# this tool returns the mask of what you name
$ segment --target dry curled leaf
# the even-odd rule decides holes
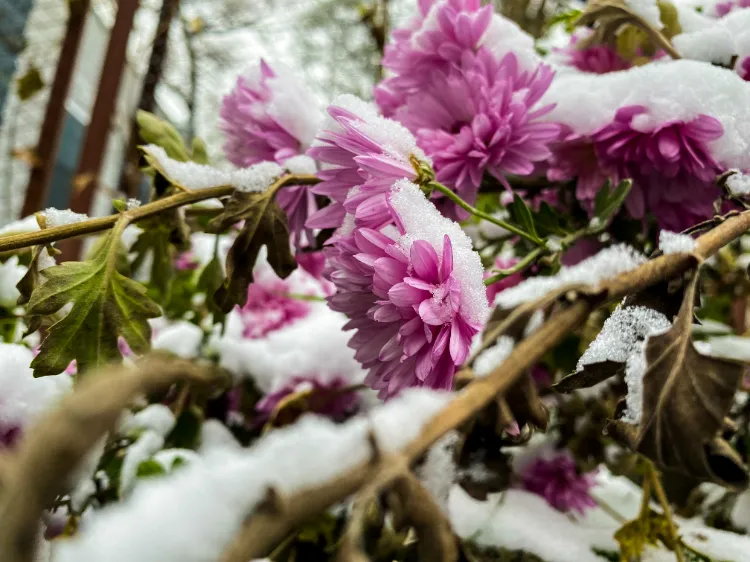
[[[743,364],[701,355],[695,348],[691,339],[692,324],[698,281],[697,272],[686,287],[682,304],[675,323],[669,331],[649,338],[646,347],[646,370],[643,376],[643,399],[641,420],[637,426],[616,422],[620,433],[634,450],[641,453],[665,469],[678,471],[701,480],[710,480],[729,487],[743,487],[747,485],[747,470],[737,454],[720,435],[726,429],[725,418],[732,402],[744,369]]]
[[[213,219],[209,225],[212,230],[220,231],[243,219],[245,223],[228,253],[226,264],[227,279],[214,295],[215,302],[224,312],[228,312],[236,305],[243,306],[247,299],[247,288],[253,281],[253,269],[261,248],[265,245],[267,249],[267,260],[279,277],[286,278],[296,267],[296,262],[289,245],[289,234],[286,215],[274,200],[276,190],[270,189],[261,193],[235,192],[226,203],[222,214]]]

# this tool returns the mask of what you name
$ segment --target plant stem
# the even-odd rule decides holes
[[[684,562],[684,555],[682,550],[682,546],[677,527],[674,522],[670,506],[661,482],[659,474],[650,460],[645,459],[647,476],[653,487],[653,490],[662,509],[663,514],[667,521],[669,526],[669,530],[673,544],[675,545],[675,554],[678,562]]]
[[[488,278],[484,282],[486,286],[500,281],[524,269],[535,261],[543,254],[545,249],[542,247],[537,247],[528,254],[521,260],[512,267],[507,269],[497,270],[496,274]]]
[[[469,204],[447,187],[435,181],[431,181],[428,185],[428,187],[440,192],[463,209],[468,212],[477,217],[492,223],[537,245],[543,247],[544,242],[537,237],[525,231],[510,223],[492,216],[477,209]]]
[[[112,228],[123,215],[127,215],[131,224],[158,214],[162,212],[205,200],[224,197],[232,194],[235,190],[235,186],[227,185],[186,192],[181,192],[173,195],[124,212],[103,217],[95,218],[72,224],[49,228],[33,232],[0,237],[0,253],[21,248],[43,244],[48,244],[61,240],[104,231]],[[268,189],[274,191],[289,185],[313,185],[320,181],[315,175],[297,175],[287,174],[279,178]]]

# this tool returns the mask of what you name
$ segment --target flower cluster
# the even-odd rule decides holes
[[[522,476],[522,488],[545,498],[550,505],[561,512],[577,512],[582,514],[588,509],[597,505],[589,493],[596,482],[596,473],[588,473],[580,474],[577,469],[575,461],[566,450],[549,458],[539,457],[533,460],[524,470]]]

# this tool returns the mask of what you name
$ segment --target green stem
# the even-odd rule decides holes
[[[546,248],[538,247],[525,256],[525,257],[510,268],[499,270],[498,269],[496,274],[488,278],[484,282],[486,286],[500,281],[524,269],[529,265],[537,260],[544,252]]]
[[[506,221],[499,219],[481,211],[470,205],[449,188],[435,181],[432,181],[426,186],[440,192],[464,210],[479,218],[490,222],[539,246],[543,246],[543,241],[531,234]]]
[[[180,193],[158,200],[125,212],[65,225],[45,229],[33,232],[0,237],[0,253],[21,248],[43,244],[49,244],[56,241],[109,230],[126,214],[129,218],[129,222],[134,223],[166,211],[201,201],[229,196],[235,191],[235,186],[227,185]],[[279,178],[269,189],[277,190],[282,187],[290,185],[310,185],[320,182],[315,175],[296,175],[288,174]]]

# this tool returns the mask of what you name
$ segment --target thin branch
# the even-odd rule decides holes
[[[122,366],[110,367],[84,379],[72,394],[63,399],[60,405],[33,427],[14,453],[4,457],[5,479],[0,500],[0,548],[4,562],[31,562],[35,559],[39,526],[43,510],[51,505],[57,496],[65,493],[70,480],[84,457],[102,437],[114,428],[122,412],[139,394],[150,394],[168,388],[175,382],[187,380],[204,386],[226,381],[226,373],[216,367],[201,365],[188,361],[154,356],[138,361],[135,367]]]
[[[158,214],[162,212],[205,200],[224,197],[232,194],[235,190],[235,186],[227,185],[180,193],[147,204],[125,212],[46,229],[29,233],[0,237],[0,252],[6,252],[11,250],[43,244],[47,244],[61,240],[104,231],[112,228],[124,214],[129,215],[131,224]],[[268,188],[273,190],[292,185],[312,185],[320,182],[315,175],[299,175],[287,174],[279,178]]]
[[[581,325],[592,310],[606,303],[619,300],[630,294],[681,274],[695,265],[695,259],[705,259],[750,229],[750,211],[734,216],[696,240],[696,247],[693,254],[672,254],[656,257],[635,269],[602,282],[591,295],[584,295],[556,312],[536,331],[517,345],[505,361],[485,378],[474,380],[426,424],[419,436],[400,452],[411,462],[419,458],[442,436],[473,418],[499,395],[508,390],[524,372],[540,359],[545,353],[563,340],[567,334]],[[230,547],[231,556],[225,556],[224,562],[240,562],[263,557],[299,525],[332,505],[345,499],[366,483],[378,477],[378,467],[368,463],[362,463],[340,476],[320,486],[301,491],[286,501],[287,510],[280,514],[256,514],[249,518]]]

